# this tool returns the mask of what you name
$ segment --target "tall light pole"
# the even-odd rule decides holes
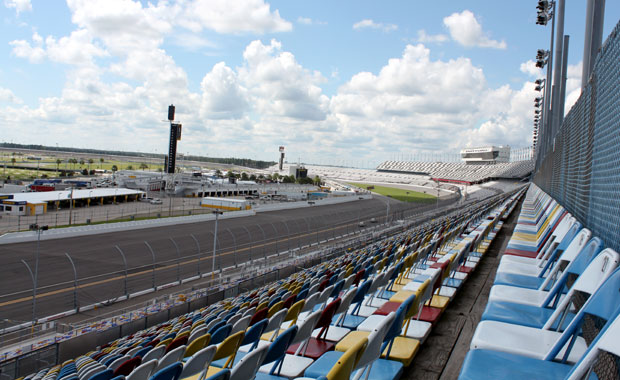
[[[217,209],[213,212],[215,215],[214,238],[213,245],[212,266],[212,280],[214,279],[215,271],[216,250],[217,244],[217,238],[218,220],[218,216],[224,213],[222,212]]]

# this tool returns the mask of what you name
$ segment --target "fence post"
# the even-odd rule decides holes
[[[66,257],[68,258],[72,266],[74,275],[74,307],[77,313],[79,310],[77,288],[78,284],[76,267],[73,260],[70,255],[66,252],[65,253]]]
[[[172,242],[175,247],[177,254],[177,281],[180,285],[181,284],[180,273],[180,262],[181,258],[179,248],[177,244],[171,236],[170,239],[171,243]]]
[[[286,221],[282,221],[282,222],[285,226],[287,230],[287,248],[288,246],[289,256],[291,252],[291,245],[290,240],[291,242],[290,230],[288,225],[288,221],[284,220]]]
[[[275,251],[277,256],[279,256],[278,247],[278,232],[273,223],[271,223],[272,228],[274,229],[275,235]]]
[[[26,261],[22,259],[21,261],[26,267],[31,277],[32,282],[33,286],[32,307],[32,331],[34,331],[34,329],[36,318],[36,287],[35,278],[33,273],[30,267],[26,262]]]
[[[233,257],[236,269],[238,266],[238,264],[236,254],[236,250],[237,246],[236,239],[235,235],[233,234],[229,228],[227,230],[228,232],[231,236],[233,240]]]
[[[264,264],[265,268],[267,264],[266,246],[266,244],[267,238],[266,240],[266,235],[262,227],[258,224],[257,224],[263,235],[263,246]]]
[[[126,258],[124,253],[118,245],[115,246],[115,247],[121,255],[123,260],[124,266],[124,275],[125,273],[124,284],[125,294],[127,298],[128,300],[129,298],[129,297],[127,285],[127,276],[128,272],[127,267],[127,263]]]
[[[199,278],[201,278],[200,263],[201,256],[200,245],[198,239],[192,234],[190,234],[190,235],[195,242],[197,246],[198,256],[198,265],[197,271]]]
[[[151,253],[152,257],[152,285],[153,289],[156,289],[155,280],[155,263],[156,259],[155,258],[155,254],[152,248],[148,242],[146,241],[144,241],[145,244],[149,249]]]
[[[248,229],[247,227],[243,226],[243,227],[248,234],[249,238],[248,246],[249,250],[249,259],[248,263],[251,263],[252,261],[252,238],[251,234]]]

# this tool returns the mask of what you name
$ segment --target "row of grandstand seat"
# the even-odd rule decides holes
[[[383,171],[411,172],[412,173],[427,173],[434,178],[438,178],[454,180],[476,182],[493,178],[521,178],[532,172],[533,168],[533,162],[532,160],[507,163],[500,163],[492,165],[474,165],[462,163],[448,162],[416,162],[386,161],[379,165],[377,169]]]
[[[330,380],[365,377],[369,379],[398,379],[404,367],[408,366],[436,322],[487,249],[502,224],[503,213],[516,201],[517,193],[507,201],[495,201],[405,233],[360,250],[352,252],[264,287],[215,304],[111,342],[83,356],[29,376],[23,379],[69,380],[150,379],[154,380],[187,378],[192,379],[274,380],[304,376],[314,378],[325,376]]]
[[[584,379],[620,379],[620,296],[620,255],[611,248],[604,248],[604,244],[560,205],[535,185],[531,185],[526,198],[513,235],[500,261],[486,308],[473,336],[469,351],[461,369],[460,379]]]

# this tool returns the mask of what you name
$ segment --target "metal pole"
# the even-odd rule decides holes
[[[123,252],[117,244],[115,247],[121,255],[123,260],[124,266],[125,277],[124,282],[125,294],[128,300],[129,297],[127,283],[127,278],[128,274],[126,257],[125,256]]]
[[[288,250],[290,253],[291,249],[290,239],[291,240],[290,234],[290,230],[288,226],[288,222],[286,221],[281,222],[284,224],[287,230],[287,244]]]
[[[228,232],[231,236],[232,237],[234,246],[233,247],[233,257],[235,265],[235,269],[236,267],[237,269],[238,265],[236,254],[236,251],[237,247],[236,238],[234,234],[232,233],[230,229],[227,229]]]
[[[263,235],[263,249],[264,261],[264,265],[265,267],[267,262],[266,247],[266,239],[267,241],[266,235],[263,228],[258,224],[257,225],[257,226],[261,231]]]
[[[552,134],[549,141],[551,142],[559,129],[562,116],[560,113],[560,93],[561,71],[563,51],[564,23],[564,19],[565,7],[564,0],[556,0],[556,11],[553,18],[556,19],[555,52],[553,82],[552,109]]]
[[[153,289],[156,289],[155,280],[155,266],[156,260],[154,251],[150,245],[147,241],[144,241],[145,244],[149,249],[151,253],[152,257],[152,285]]]
[[[558,131],[562,124],[564,116],[565,100],[566,92],[567,70],[567,64],[569,44],[569,36],[565,34],[564,38],[563,43],[562,70],[560,86],[560,103],[559,108],[560,116],[559,120]]]
[[[272,228],[274,229],[275,235],[275,251],[277,256],[279,256],[278,247],[278,232],[273,223],[271,223]]]
[[[201,254],[200,245],[198,239],[192,234],[190,234],[190,235],[196,243],[198,252],[198,269],[197,267],[198,276],[201,277],[200,264]]]
[[[249,259],[248,263],[251,263],[252,261],[252,254],[251,256],[252,250],[252,238],[251,234],[247,228],[248,227],[242,226],[244,228],[248,235],[249,239],[248,245],[249,251]]]
[[[74,275],[74,307],[77,313],[79,310],[78,299],[77,292],[77,288],[78,284],[76,267],[74,263],[74,262],[69,254],[65,252],[66,257],[68,258],[72,266]]]
[[[34,302],[36,302],[36,298],[38,283],[38,270],[39,262],[40,248],[40,244],[41,228],[40,228],[37,223],[37,243],[35,259],[34,283],[33,292],[33,297]],[[34,310],[35,308],[33,303],[33,326],[34,328],[35,315]]]
[[[170,241],[172,242],[175,247],[177,254],[177,282],[181,283],[180,276],[180,263],[181,259],[180,252],[179,248],[177,244],[172,237],[170,237]]]
[[[33,285],[33,292],[32,311],[32,328],[31,332],[33,332],[36,321],[36,286],[35,277],[29,265],[22,259],[21,261],[26,267],[28,271],[31,276],[31,278]]]
[[[211,275],[212,280],[214,279],[215,269],[216,252],[217,242],[217,237],[218,219],[218,215],[223,212],[216,210],[214,211],[215,217],[214,235],[213,246],[212,267],[212,277]]]

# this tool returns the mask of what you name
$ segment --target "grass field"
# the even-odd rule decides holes
[[[374,184],[356,183],[351,182],[350,185],[356,186],[363,189],[366,189],[371,186],[375,188],[370,190],[370,191],[399,200],[405,202],[431,203],[436,201],[437,197],[432,195],[414,191],[391,187],[372,185]]]

